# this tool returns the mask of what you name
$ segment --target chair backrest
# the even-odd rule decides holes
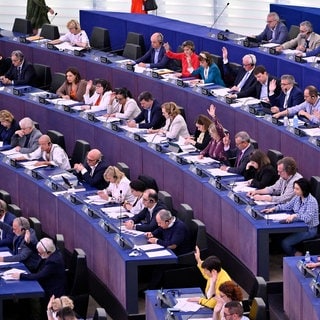
[[[177,218],[184,222],[189,228],[192,222],[193,217],[194,219],[194,214],[193,210],[191,206],[185,203],[181,203],[176,213]]]
[[[161,190],[158,193],[158,197],[159,199],[166,207],[172,214],[174,210],[173,206],[173,202],[171,194],[170,195],[167,191]]]
[[[242,69],[242,65],[234,62],[229,62],[229,67],[230,65],[231,72],[225,73],[224,72],[222,73],[223,79],[227,87],[232,87],[234,83],[236,76],[241,69]]]
[[[39,240],[41,239],[43,234],[42,229],[41,222],[35,217],[29,217],[28,220],[32,229],[34,229],[37,239]]]
[[[198,219],[193,219],[191,220],[190,229],[191,237],[192,237],[195,244],[196,245],[199,247],[200,251],[204,251],[208,248],[207,243],[207,236],[205,224],[200,220]]]
[[[8,212],[10,212],[16,216],[16,217],[20,217],[22,216],[22,212],[21,208],[14,204],[10,203],[11,204],[7,204]]]
[[[107,314],[104,308],[99,307],[97,308],[96,309],[94,315],[93,320],[107,320]]]
[[[250,311],[249,315],[249,319],[252,320],[265,320],[267,319],[266,310],[266,306],[262,298],[258,297],[255,297],[253,300]]]
[[[61,132],[54,130],[48,130],[47,133],[48,136],[50,137],[51,141],[53,144],[57,144],[66,151],[65,141],[64,136]]]
[[[123,162],[117,162],[116,165],[117,168],[124,173],[125,173],[125,175],[130,181],[130,169],[128,165]]]
[[[141,49],[141,54],[144,54],[145,52],[145,44],[143,34],[132,32],[128,32],[126,42],[126,44],[130,43],[131,44],[139,45]]]
[[[15,18],[15,20],[13,26],[12,31],[15,32],[27,35],[29,35],[33,33],[31,22],[30,20],[19,18]]]
[[[143,181],[146,187],[146,189],[154,189],[157,193],[159,190],[159,189],[155,179],[149,176],[141,174],[138,177],[139,180]]]
[[[71,167],[73,167],[75,163],[84,163],[86,158],[87,153],[90,151],[90,145],[87,141],[79,139],[80,140],[76,140],[71,157],[70,162]]]
[[[8,204],[11,203],[11,197],[10,193],[5,190],[1,189],[0,192],[0,199],[4,201]]]
[[[223,76],[223,60],[221,56],[214,54],[210,53],[213,58],[213,62],[217,65],[221,73],[221,76]]]
[[[258,149],[258,142],[255,140],[251,138],[250,139],[250,143],[253,145],[254,149]]]
[[[58,39],[60,38],[60,34],[59,31],[58,26],[49,24],[44,24],[42,27],[40,34],[40,37],[51,40]]]
[[[56,92],[59,88],[64,82],[66,78],[64,73],[57,72],[52,74],[52,79],[49,90],[52,93],[56,93]]]
[[[107,52],[110,51],[111,51],[111,46],[110,37],[108,29],[103,28],[99,27],[94,27],[90,38],[90,46],[95,49]]]
[[[310,183],[311,193],[317,200],[320,208],[320,177],[318,176],[313,176],[310,179]]]
[[[56,234],[55,237],[55,243],[56,247],[60,252],[64,259],[65,257],[65,245],[64,238],[63,234]]]
[[[142,55],[142,51],[140,46],[135,44],[130,43],[126,43],[126,44],[123,51],[123,57],[130,59],[135,60],[141,57]]]
[[[267,156],[268,156],[272,165],[276,170],[277,168],[277,162],[281,159],[283,158],[283,154],[280,151],[272,149],[269,149],[267,152]]]
[[[50,86],[52,81],[51,70],[50,66],[41,64],[34,63],[33,66],[35,70],[36,76],[35,82],[34,86],[43,90],[48,90]]]
[[[288,33],[288,39],[291,40],[297,37],[300,32],[300,27],[297,25],[291,25]]]
[[[259,297],[262,298],[265,303],[267,302],[267,286],[266,282],[264,278],[256,275],[255,280],[249,294],[249,300],[251,300],[251,304],[255,297]]]

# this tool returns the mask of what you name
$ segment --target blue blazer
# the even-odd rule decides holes
[[[6,74],[5,73],[5,77],[9,79],[14,81],[14,85],[34,85],[35,83],[36,74],[33,65],[24,60],[24,62],[22,66],[20,79],[17,78],[19,78],[18,73],[18,68],[16,67],[12,64],[10,68]]]
[[[305,56],[307,57],[312,56],[318,56],[320,53],[320,46],[315,49],[310,51],[307,51]]]
[[[151,47],[150,48],[143,56],[135,61],[137,64],[141,62],[150,64],[150,68],[156,68],[160,69],[168,67],[169,58],[166,56],[164,47],[162,46],[161,46],[158,57],[158,62],[156,63],[154,63],[155,53],[155,49]]]
[[[247,163],[249,162],[250,156],[254,149],[253,145],[251,144],[247,150],[245,151],[240,160],[238,164],[234,167],[229,167],[228,172],[234,173],[236,174],[243,175],[245,171]],[[227,152],[227,155],[228,159],[233,158],[237,158],[240,156],[241,150],[237,148],[233,149],[229,149]]]
[[[156,100],[154,100],[151,109],[150,122],[147,122],[148,116],[148,110],[144,109],[141,112],[138,116],[134,119],[136,123],[139,123],[139,128],[141,128],[150,129],[148,128],[158,129],[164,126],[165,122],[165,119],[163,115],[162,116],[162,111],[160,103]]]
[[[276,25],[275,32],[275,37],[272,41],[272,43],[282,44],[288,40],[288,30],[286,26],[281,22],[280,22]],[[269,42],[272,38],[273,33],[271,29],[270,29],[267,24],[266,26],[262,33],[256,36],[256,39],[260,41],[267,41]]]
[[[214,62],[213,64],[209,66],[208,78],[206,79],[205,80],[204,72],[204,68],[205,67],[201,66],[192,72],[191,76],[200,75],[201,79],[203,79],[205,83],[213,83],[221,86],[225,86],[225,84],[223,80],[222,81],[221,73],[218,67]]]
[[[11,249],[12,251],[13,244],[14,234],[12,230],[12,224],[14,219],[16,218],[15,215],[9,212],[6,212],[5,214],[4,221],[2,222],[0,222],[0,229],[2,229],[2,238],[0,241],[0,246],[3,247],[7,247]],[[10,228],[6,228],[5,226],[10,226]]]
[[[19,124],[14,118],[10,127],[11,128],[6,128],[0,124],[0,141],[3,141],[3,145],[11,145],[11,139],[15,132],[16,131],[20,129]]]
[[[294,86],[291,91],[287,102],[287,107],[289,108],[298,105],[304,101],[304,95],[302,91],[299,87],[295,86]],[[283,107],[285,99],[285,94],[282,90],[281,92],[277,97],[276,93],[269,97],[270,104],[273,106],[277,106],[281,112],[285,109]]]

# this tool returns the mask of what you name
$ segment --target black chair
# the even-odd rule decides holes
[[[43,90],[48,90],[50,87],[52,81],[51,70],[50,66],[41,64],[34,63],[33,66],[35,70],[36,78],[34,86]]]
[[[10,212],[16,216],[16,217],[20,217],[22,216],[22,212],[21,208],[14,204],[11,203],[7,205],[8,212]]]
[[[85,162],[87,153],[90,151],[90,145],[87,141],[79,139],[80,140],[76,140],[73,150],[72,155],[70,159],[70,164],[73,169],[74,164],[77,163],[83,163]]]
[[[44,24],[42,27],[40,34],[40,37],[51,40],[58,39],[60,38],[60,34],[59,31],[58,26],[49,24]]]
[[[250,311],[249,315],[249,319],[252,320],[267,320],[267,315],[266,306],[262,298],[258,297],[255,297],[253,300]]]
[[[177,218],[184,222],[189,228],[192,222],[193,217],[194,219],[194,214],[193,210],[191,206],[185,203],[181,203],[183,204],[180,204],[178,210],[177,208],[176,214]]]
[[[104,308],[103,308],[97,307],[99,308],[96,308],[93,318],[93,320],[107,320],[107,314]]]
[[[166,207],[173,215],[174,213],[173,202],[171,194],[170,195],[167,191],[161,190],[158,193],[158,197],[159,199]]]
[[[126,42],[126,44],[130,43],[131,44],[139,45],[141,49],[141,54],[144,54],[146,50],[145,48],[145,44],[143,34],[132,32],[128,32]]]
[[[12,203],[11,202],[11,197],[10,193],[2,189],[0,191],[0,199],[4,201],[8,204]]]
[[[40,126],[38,122],[34,121],[33,122],[33,123],[36,129],[40,130]]]
[[[123,162],[117,162],[116,165],[117,168],[124,173],[126,177],[130,180],[130,169],[127,164],[126,164]]]
[[[61,132],[54,130],[49,130],[48,129],[47,134],[50,138],[52,143],[54,144],[58,144],[60,147],[66,151],[65,141],[64,136]]]
[[[67,275],[68,287],[67,294],[70,296],[74,303],[74,310],[81,318],[85,319],[86,317],[89,300],[89,286],[88,277],[89,277],[85,252],[79,248],[75,248],[73,252],[70,265],[67,271]]]
[[[284,157],[282,153],[280,151],[272,149],[269,149],[267,152],[267,156],[268,156],[272,165],[276,170],[277,168],[277,162]]]
[[[111,51],[111,48],[110,37],[108,29],[103,28],[99,27],[94,27],[90,38],[90,46],[95,49],[106,52]]]
[[[291,25],[288,33],[288,40],[291,40],[297,37],[300,32],[300,27],[297,25]]]
[[[250,144],[252,144],[254,148],[254,149],[258,149],[258,142],[255,140],[251,138],[250,139]]]
[[[149,189],[153,189],[157,192],[159,192],[159,189],[155,179],[149,176],[143,174],[138,176],[138,179],[145,183],[146,188]]]
[[[19,18],[15,18],[14,25],[13,24],[12,32],[20,33],[22,34],[29,35],[33,34],[33,30],[32,28],[31,21],[26,19]]]
[[[231,87],[235,84],[234,83],[236,76],[241,69],[242,69],[242,65],[234,62],[229,62],[229,67],[230,65],[231,72],[225,73],[224,74],[224,70],[222,74],[223,78],[223,79],[227,87]]]
[[[242,301],[243,309],[244,307],[244,312],[249,313],[250,313],[251,308],[254,298],[257,297],[262,298],[266,305],[267,303],[268,298],[267,291],[267,286],[266,282],[263,277],[257,276],[256,275],[255,280],[249,293],[248,299]]]
[[[41,239],[43,235],[41,223],[36,217],[29,217],[28,219],[30,226],[35,232],[37,239],[39,240]]]
[[[127,43],[124,48],[122,55],[124,57],[133,60],[135,60],[141,57],[142,55],[142,51],[140,46],[135,44],[129,43]]]
[[[222,77],[223,75],[223,60],[221,56],[214,54],[210,53],[213,58],[213,62],[217,65],[220,71]]]
[[[60,251],[62,256],[63,256],[63,257],[65,261],[65,245],[64,238],[63,234],[56,234],[55,237],[54,241],[55,243],[56,248]]]
[[[52,93],[56,93],[56,92],[64,82],[66,80],[65,75],[64,73],[56,72],[57,73],[53,73],[52,78],[51,85],[50,83],[49,91]]]

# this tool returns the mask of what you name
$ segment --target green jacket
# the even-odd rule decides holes
[[[26,19],[30,20],[33,28],[36,29],[41,28],[43,24],[48,23],[50,23],[47,14],[50,9],[51,8],[46,5],[45,0],[28,0],[27,5],[27,10]]]

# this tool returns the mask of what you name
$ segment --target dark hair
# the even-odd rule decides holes
[[[297,171],[296,161],[291,157],[285,157],[281,159],[277,162],[277,165],[283,164],[284,169],[287,174],[290,175],[294,175]]]
[[[240,302],[236,301],[229,301],[231,302],[227,302],[224,307],[226,310],[227,308],[231,315],[232,314],[236,314],[240,316],[244,315],[243,314],[243,308]]]
[[[133,190],[143,192],[146,190],[146,187],[144,182],[138,179],[136,180],[131,181],[129,185]]]
[[[94,81],[94,85],[100,84],[103,88],[103,93],[108,92],[106,91],[111,91],[112,89],[111,83],[108,81],[104,79],[95,79]]]
[[[316,87],[311,85],[308,86],[304,89],[307,90],[308,90],[311,97],[317,97],[318,95],[318,91]]]
[[[214,61],[213,62],[213,57],[210,53],[206,51],[202,51],[198,56],[199,61],[206,61],[210,67],[212,65]]]
[[[263,74],[266,72],[267,72],[265,67],[263,65],[259,65],[255,67],[254,72],[253,70],[254,75]]]
[[[187,40],[183,42],[182,45],[183,49],[185,47],[189,47],[194,53],[195,47],[194,42],[190,40]]]
[[[138,97],[138,101],[141,102],[143,100],[147,101],[154,100],[152,95],[151,93],[147,91],[144,91],[140,93]]]
[[[219,286],[218,290],[227,296],[227,297],[233,301],[242,301],[243,299],[243,295],[241,290],[239,286],[233,281],[226,281]]]
[[[303,197],[307,197],[311,192],[311,188],[310,184],[308,180],[304,178],[301,178],[297,180],[294,182],[294,186],[296,184],[300,187],[302,191]]]
[[[215,270],[218,272],[220,272],[221,268],[221,261],[218,257],[214,256],[209,256],[203,261],[201,267],[210,271]]]
[[[255,162],[258,164],[258,170],[261,170],[261,168],[270,164],[271,163],[269,158],[265,153],[258,149],[257,149],[253,151],[250,156],[250,161],[254,161]]]
[[[151,189],[146,189],[145,191],[148,195],[148,199],[151,200],[155,201],[153,202],[158,202],[158,194],[155,190]]]
[[[119,88],[115,89],[115,93],[121,95],[125,98],[133,98],[132,94],[131,93],[127,88],[123,87],[121,88]]]
[[[212,120],[206,116],[202,114],[200,114],[197,118],[195,122],[196,124],[203,125],[206,131],[209,127],[212,122]]]
[[[81,79],[80,73],[79,72],[77,68],[73,67],[70,67],[66,70],[65,75],[69,72],[71,72],[74,76],[75,74],[75,83],[79,83]]]

